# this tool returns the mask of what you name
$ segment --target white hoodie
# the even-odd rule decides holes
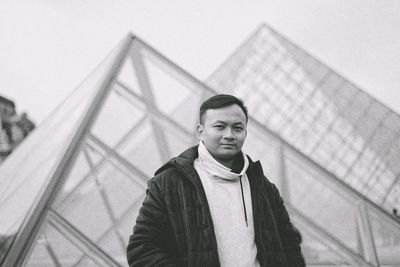
[[[217,241],[220,262],[222,267],[256,267],[260,266],[256,258],[257,250],[255,242],[255,238],[251,197],[249,184],[246,172],[249,163],[247,158],[244,154],[244,166],[242,170],[239,174],[233,172],[228,168],[216,161],[208,151],[201,141],[198,149],[199,157],[194,161],[194,166],[200,177],[208,202],[210,209]],[[240,177],[242,181],[245,209],[244,207],[240,182]],[[245,218],[245,210],[247,215],[247,226]]]

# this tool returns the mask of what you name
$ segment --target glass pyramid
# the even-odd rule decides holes
[[[161,164],[197,142],[194,134],[200,102],[216,92],[172,62],[135,36],[129,34],[96,69],[46,121],[34,131],[0,167],[0,266],[126,266],[125,248],[144,195],[147,181]],[[399,263],[400,233],[399,223],[385,211],[385,205],[379,205],[363,191],[342,179],[328,167],[308,156],[304,150],[275,129],[269,121],[262,120],[261,109],[271,109],[267,97],[259,95],[265,87],[247,87],[246,75],[259,76],[258,67],[244,75],[235,63],[235,57],[240,56],[243,66],[255,60],[262,66],[263,54],[252,55],[250,47],[270,29],[263,28],[230,59],[210,78],[209,83],[219,89],[239,88],[234,94],[244,97],[251,113],[248,136],[245,151],[254,158],[262,161],[268,176],[279,186],[295,224],[301,231],[304,238],[303,248],[308,266],[391,266]],[[310,74],[310,82],[316,80],[317,74]],[[303,137],[301,142],[310,142],[311,137]],[[255,81],[263,82],[262,77],[271,75],[266,73]],[[237,73],[238,80],[228,76]],[[307,116],[308,110],[297,116]],[[346,138],[356,136],[352,131]],[[289,49],[278,43],[289,54]],[[330,116],[335,116],[333,107]],[[382,167],[390,168],[386,162]],[[282,90],[277,87],[277,95]],[[263,47],[256,47],[261,52]]]

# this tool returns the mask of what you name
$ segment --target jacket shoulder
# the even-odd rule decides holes
[[[152,178],[148,181],[148,184],[155,184],[162,190],[160,191],[164,191],[166,187],[175,186],[176,186],[184,181],[185,179],[183,175],[177,168],[172,167],[164,169],[160,172],[159,172]]]

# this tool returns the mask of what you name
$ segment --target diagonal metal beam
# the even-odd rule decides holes
[[[285,148],[283,144],[279,142],[279,153],[278,153],[279,171],[280,180],[281,192],[282,197],[288,202],[290,202],[290,199],[289,180],[287,176],[287,168],[285,160]]]
[[[102,199],[108,215],[112,223],[112,227],[117,237],[123,251],[125,250],[125,245],[123,240],[124,240],[118,229],[117,224],[117,219],[115,215],[108,196],[104,188],[100,182],[99,180],[99,176],[98,172],[95,168],[94,164],[88,153],[86,149],[84,149],[84,153],[87,160],[89,164],[94,182],[98,191],[99,192]]]
[[[148,73],[141,54],[140,48],[137,47],[137,45],[133,44],[130,51],[130,58],[136,73],[133,74],[137,76],[137,80],[139,84],[140,89],[146,102],[145,101],[146,107],[150,105],[150,106],[155,107],[157,106],[155,100],[153,93],[153,89],[149,78]],[[167,138],[162,130],[162,127],[158,124],[157,120],[150,118],[156,142],[158,143],[158,147],[162,160],[165,162],[169,160],[171,156],[170,150],[168,144]]]
[[[194,88],[196,93],[202,94],[204,90],[208,91],[212,95],[216,94],[217,92],[201,81],[189,73],[166,57],[160,53],[152,47],[141,40],[136,38],[135,44],[142,49],[141,51],[144,56],[150,60],[154,62],[167,73],[171,75],[188,88]]]
[[[62,267],[62,266],[59,260],[50,243],[47,238],[43,233],[42,235],[39,239],[39,240],[41,239],[44,243],[44,245],[48,253],[51,258],[54,265],[54,266],[58,267]]]
[[[379,262],[376,248],[372,232],[372,228],[366,206],[364,202],[361,202],[358,206],[358,213],[356,216],[358,229],[360,234],[359,240],[361,241],[362,249],[364,256],[368,261],[373,263],[375,266],[379,266]]]
[[[151,105],[147,105],[146,100],[146,99],[141,96],[137,94],[128,86],[119,81],[116,81],[115,84],[116,85],[115,90],[124,95],[124,97],[134,105],[136,104],[140,104],[144,103],[147,107],[148,115],[153,116],[155,120],[159,120],[167,123],[179,131],[183,133],[188,136],[192,136],[194,132],[191,132],[186,129],[180,125],[175,121],[168,117],[162,112],[157,109],[157,107]]]
[[[85,254],[95,262],[99,266],[103,266],[105,265],[113,267],[120,267],[122,266],[118,263],[97,245],[89,239],[75,227],[61,216],[55,211],[50,209],[48,213],[48,223],[61,234],[71,242]]]
[[[91,134],[89,134],[88,137],[88,142],[89,140],[92,142],[103,150],[112,157],[114,158],[123,166],[128,170],[142,179],[145,184],[148,180],[148,176],[143,172],[141,170],[134,166],[127,160],[117,153],[117,152],[110,148],[100,140],[98,138]]]

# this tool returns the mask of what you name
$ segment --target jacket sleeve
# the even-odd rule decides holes
[[[133,233],[130,237],[127,249],[127,259],[130,267],[161,266],[166,266],[171,267],[176,266],[170,251],[167,246],[171,243],[168,237],[171,233],[169,229],[169,222],[165,203],[161,191],[153,179],[148,182],[148,188],[146,192],[146,196],[140,209],[136,220],[136,224],[133,229]]]
[[[300,267],[305,266],[305,261],[302,254],[300,244],[302,240],[300,232],[295,228],[291,222],[283,200],[280,195],[278,190],[274,184],[271,184],[274,198],[275,213],[276,222],[282,245],[286,258],[289,267]]]

